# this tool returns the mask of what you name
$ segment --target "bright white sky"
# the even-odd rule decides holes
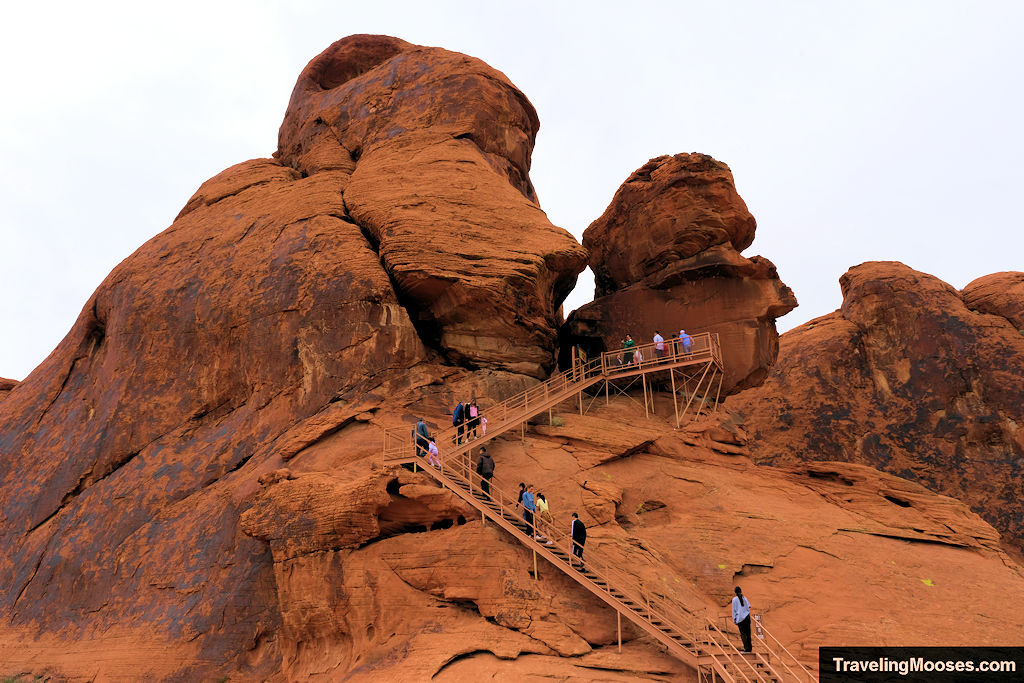
[[[304,65],[336,39],[355,33],[383,33],[476,56],[502,71],[530,97],[542,120],[531,175],[549,219],[580,237],[631,172],[655,155],[698,151],[730,164],[739,190],[758,221],[757,239],[745,253],[771,259],[802,305],[778,322],[781,331],[836,309],[842,302],[837,280],[848,267],[869,260],[899,260],[959,287],[986,273],[1021,269],[1024,240],[1020,201],[1024,175],[1024,3],[1014,1],[740,2],[415,2],[137,2],[125,2],[8,3],[4,10],[5,37],[0,43],[0,151],[0,377],[22,379],[59,343],[93,290],[116,264],[168,225],[201,182],[235,162],[271,155],[293,83]],[[583,280],[565,310],[591,299],[592,283]]]

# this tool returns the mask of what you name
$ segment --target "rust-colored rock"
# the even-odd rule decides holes
[[[306,175],[332,168],[347,173],[343,191],[346,212],[378,253],[403,302],[413,310],[412,320],[428,343],[457,363],[503,368],[542,377],[550,367],[554,331],[560,323],[558,308],[586,264],[584,251],[567,232],[552,225],[540,208],[528,174],[531,154],[539,123],[533,105],[498,71],[469,56],[378,37],[357,36],[335,44],[311,62],[298,80],[280,134],[278,160]]]
[[[969,309],[982,313],[992,314],[1004,318],[1016,329],[1024,331],[1024,272],[1001,272],[979,278],[968,284],[961,292],[965,304]]]
[[[1019,430],[1024,402],[1024,339],[1013,319],[1024,303],[1011,283],[1021,283],[1021,274],[1000,274],[976,280],[961,293],[934,277],[894,262],[873,262],[851,268],[840,280],[845,300],[841,309],[784,334],[779,363],[763,386],[728,399],[727,408],[741,416],[751,437],[749,447],[756,460],[781,465],[817,460],[839,460],[867,464],[918,482],[930,489],[962,500],[996,527],[1015,548],[1024,548],[1024,477],[1024,434]]]
[[[583,248],[544,218],[526,175],[538,119],[525,97],[502,75],[476,59],[383,37],[357,36],[336,43],[302,72],[286,116],[276,158],[245,161],[204,182],[171,225],[115,268],[90,298],[74,326],[53,354],[2,400],[0,416],[0,529],[0,623],[35,635],[63,633],[66,640],[96,645],[73,675],[102,676],[105,670],[105,635],[143,644],[188,643],[148,668],[153,677],[216,678],[230,673],[262,679],[282,667],[282,618],[268,534],[243,534],[238,517],[252,506],[263,476],[289,466],[295,481],[276,476],[284,490],[308,485],[301,474],[328,465],[360,479],[380,446],[379,409],[387,403],[386,425],[402,420],[405,405],[441,379],[482,392],[543,374],[553,363],[558,307],[584,264]],[[329,455],[313,447],[332,439],[345,445]],[[474,376],[447,361],[491,368]],[[421,506],[441,520],[436,499]],[[338,531],[315,529],[313,537]]]
[[[726,244],[737,255],[753,243],[756,221],[737,192],[728,166],[705,154],[679,154],[654,158],[632,174],[617,191],[603,215],[592,223],[584,233],[583,243],[590,253],[596,284],[595,297],[603,296],[642,281],[655,288],[687,271],[687,260],[713,247]]]
[[[171,226],[119,265],[101,285],[62,344],[0,403],[0,677],[26,674],[63,680],[464,680],[489,676],[633,680],[694,680],[695,674],[624,621],[622,654],[617,651],[616,614],[572,579],[541,561],[535,577],[532,553],[424,474],[380,464],[383,429],[409,430],[418,415],[434,430],[448,424],[455,400],[477,397],[483,409],[521,389],[550,366],[557,304],[582,262],[580,248],[542,218],[526,175],[536,120],[531,107],[501,74],[470,58],[385,37],[355,36],[334,45],[300,75],[275,157],[240,163],[203,184]],[[526,479],[547,496],[557,529],[576,511],[588,526],[587,559],[630,569],[626,580],[693,616],[722,618],[738,581],[775,634],[812,667],[820,643],[1006,644],[1006,634],[1024,631],[1024,619],[1006,607],[1006,596],[1024,593],[1022,569],[1003,549],[996,531],[962,504],[862,464],[797,462],[789,469],[758,467],[744,454],[762,437],[720,415],[675,429],[669,396],[654,394],[649,418],[628,396],[596,402],[584,418],[567,408],[557,420],[488,442],[496,463],[495,487],[509,492]],[[709,247],[685,260],[703,280],[765,280],[735,286],[732,306],[757,297],[749,316],[789,305],[769,263],[739,256],[744,230],[693,217]],[[610,296],[689,285],[647,257],[660,286],[633,283]],[[969,312],[995,335],[1011,329],[1005,317]],[[716,179],[708,192],[686,195],[714,207],[727,193]]]
[[[627,333],[639,343],[649,343],[657,330],[666,338],[686,332],[714,332],[720,335],[726,372],[723,389],[728,392],[760,384],[774,363],[779,346],[774,320],[797,306],[793,292],[780,281],[774,265],[764,257],[745,258],[739,253],[754,240],[755,221],[736,191],[729,167],[704,154],[682,154],[655,158],[636,171],[617,192],[606,212],[584,232],[584,244],[590,251],[590,264],[595,274],[595,301],[571,313],[563,331],[562,344],[580,344],[591,351],[618,349]]]
[[[2,399],[19,383],[15,380],[13,380],[4,378],[0,378],[0,399]]]

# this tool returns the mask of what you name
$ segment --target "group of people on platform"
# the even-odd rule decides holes
[[[655,346],[654,351],[655,359],[659,360],[671,356],[686,355],[691,354],[692,344],[692,337],[681,328],[678,337],[673,337],[666,341],[660,330],[656,330],[652,340]],[[622,355],[619,362],[622,366],[635,364],[639,365],[644,360],[641,349],[637,346],[631,335],[627,334],[622,343]]]
[[[452,416],[453,426],[457,429],[454,441],[456,445],[462,444],[464,439],[468,441],[478,438],[478,429],[482,430],[482,434],[486,435],[487,421],[482,415],[475,398],[470,401],[459,401],[453,410]]]

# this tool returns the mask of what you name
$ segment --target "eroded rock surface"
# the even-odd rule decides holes
[[[407,434],[417,415],[435,430],[449,423],[454,401],[477,397],[484,408],[520,390],[550,365],[557,305],[582,263],[581,249],[542,218],[527,173],[537,116],[505,76],[470,58],[385,37],[355,36],[333,45],[301,74],[281,132],[277,156],[240,163],[203,184],[171,226],[118,266],[98,289],[61,345],[0,406],[0,677],[27,674],[64,680],[463,680],[491,675],[620,680],[694,680],[696,675],[624,621],[622,654],[616,650],[616,614],[569,577],[541,561],[535,576],[532,553],[423,473],[380,465],[384,428]],[[670,397],[655,394],[650,419],[633,399],[617,395],[583,417],[556,408],[563,425],[515,430],[488,444],[496,463],[495,488],[513,492],[524,479],[547,495],[557,528],[566,529],[573,511],[588,525],[587,560],[630,568],[625,579],[698,620],[709,614],[724,625],[733,586],[740,581],[770,630],[811,665],[819,643],[904,644],[1001,644],[1024,624],[1004,598],[1024,592],[1020,566],[1004,552],[994,529],[958,502],[862,464],[796,462],[788,471],[755,466],[747,456],[758,436],[732,419],[709,419],[674,429]],[[708,183],[680,181],[679,201],[709,208],[687,214],[695,236],[671,240],[672,257],[633,255],[650,293],[726,279],[736,291],[734,305],[754,295],[753,319],[792,305],[768,262],[739,256],[752,228],[733,206],[721,166],[699,160],[672,173],[708,173]],[[1006,317],[978,313],[999,335],[1011,326]],[[648,213],[673,229],[671,205]],[[879,352],[899,378],[905,365]],[[992,388],[972,386],[971,406]],[[670,179],[658,191],[674,198]]]
[[[585,231],[583,242],[590,252],[590,264],[595,274],[595,301],[573,312],[566,323],[562,344],[577,343],[592,351],[618,349],[627,333],[639,343],[648,343],[658,329],[666,339],[684,329],[691,334],[711,331],[720,334],[726,373],[723,387],[726,392],[755,385],[763,381],[776,358],[779,343],[774,321],[798,305],[792,291],[780,281],[774,265],[764,257],[745,258],[739,253],[753,242],[756,223],[736,189],[728,166],[700,153],[653,158],[625,181],[602,216]]]
[[[1024,433],[1020,429],[1024,399],[1024,340],[1016,319],[1024,303],[1020,286],[1022,274],[998,274],[974,281],[962,293],[934,277],[894,262],[872,262],[852,268],[840,280],[845,300],[841,309],[784,334],[779,363],[763,386],[730,398],[725,407],[743,418],[753,456],[762,463],[787,464],[818,460],[840,460],[870,465],[920,483],[934,491],[959,498],[984,517],[1017,549],[1024,548]]]
[[[469,56],[378,37],[359,36],[339,42],[312,61],[298,80],[279,137],[278,161],[307,175],[334,168],[345,174],[343,193],[346,212],[372,244],[425,341],[456,362],[509,369],[541,377],[551,365],[551,348],[559,307],[587,262],[583,248],[565,231],[552,225],[538,204],[529,176],[530,158],[539,123],[533,105],[500,72]]]
[[[527,171],[538,119],[530,103],[503,75],[474,58],[379,36],[356,36],[340,41],[310,63],[300,76],[281,130],[276,158],[245,161],[204,182],[171,225],[115,268],[94,293],[64,341],[15,391],[0,393],[0,583],[0,621],[30,639],[60,632],[92,648],[75,675],[124,675],[114,657],[103,659],[108,636],[135,643],[187,643],[187,651],[149,662],[148,675],[209,679],[236,672],[259,679],[281,669],[282,621],[269,536],[244,534],[238,520],[260,488],[259,478],[288,462],[296,477],[325,460],[301,455],[331,436],[345,442],[344,457],[331,459],[332,468],[356,461],[362,477],[382,438],[375,414],[386,401],[386,425],[403,421],[406,405],[441,380],[482,394],[541,375],[553,364],[558,308],[584,264],[583,249],[564,231],[551,225],[537,205]],[[471,377],[466,367],[487,367]]]

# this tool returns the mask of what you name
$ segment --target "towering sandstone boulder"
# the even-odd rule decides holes
[[[667,338],[684,328],[690,333],[710,331],[720,334],[726,371],[723,390],[732,391],[761,383],[779,352],[775,320],[798,305],[792,291],[780,281],[773,264],[763,257],[744,258],[740,253],[753,242],[756,222],[736,190],[729,167],[702,153],[656,157],[632,174],[618,190],[605,212],[585,231],[583,239],[595,277],[595,301],[576,310],[567,320],[565,340],[607,350],[618,348],[627,332],[639,343],[649,342],[657,329]]]
[[[1020,551],[1024,547],[1024,420],[1024,273],[1001,273],[980,278],[960,292],[936,278],[895,262],[872,262],[852,268],[840,279],[844,300],[842,308],[783,335],[779,363],[763,386],[728,399],[726,409],[741,416],[751,437],[752,454],[760,462],[785,465],[819,459],[863,463],[923,484],[931,490],[961,499],[992,524]]]

